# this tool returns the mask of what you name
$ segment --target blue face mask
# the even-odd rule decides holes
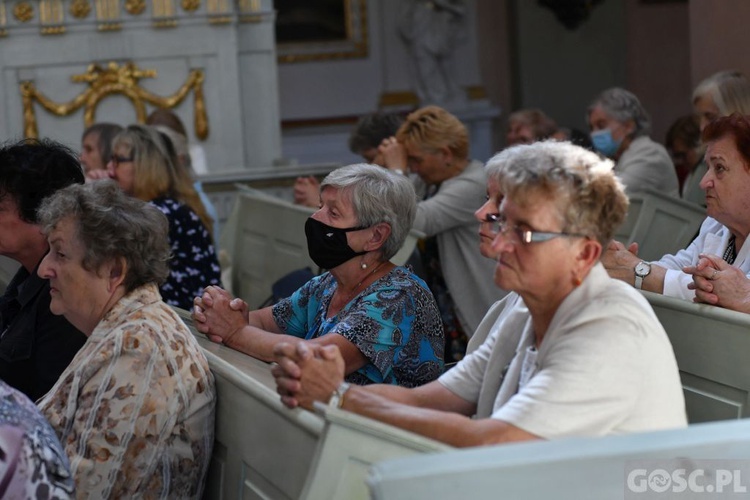
[[[609,128],[591,132],[590,137],[595,150],[610,158],[614,156],[620,146],[622,141],[615,141],[612,136],[611,130]]]

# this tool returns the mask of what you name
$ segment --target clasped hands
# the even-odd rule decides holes
[[[344,379],[345,369],[345,362],[338,348],[334,345],[318,345],[305,342],[301,342],[294,345],[284,342],[275,346],[273,351],[275,362],[271,371],[277,385],[277,391],[281,398],[282,403],[290,409],[299,406],[312,411],[314,401],[327,402]]]
[[[192,315],[196,329],[200,332],[206,334],[211,341],[219,343],[229,343],[234,336],[244,327],[248,325],[248,317],[249,311],[247,303],[239,298],[234,298],[225,290],[216,286],[207,286],[202,295],[194,299],[194,305]]]
[[[688,284],[688,288],[695,291],[695,301],[719,306],[737,311],[750,312],[748,308],[750,304],[750,282],[742,270],[729,264],[717,255],[700,254],[698,263],[694,266],[686,266],[682,271],[693,276],[693,282]]]

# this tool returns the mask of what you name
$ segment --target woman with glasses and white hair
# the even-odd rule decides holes
[[[165,303],[188,310],[192,307],[192,298],[201,293],[204,286],[220,284],[220,268],[211,236],[212,221],[187,176],[179,174],[175,156],[157,130],[149,126],[130,125],[113,139],[113,154],[108,164],[109,176],[116,181],[126,194],[149,202],[161,210],[169,220],[169,240],[172,251],[169,277],[159,288]]]
[[[609,277],[599,261],[600,253],[626,215],[628,200],[612,171],[612,163],[570,143],[544,142],[510,148],[495,156],[488,164],[489,176],[496,180],[504,199],[484,227],[495,234],[492,249],[497,260],[494,277],[496,285],[514,292],[500,302],[501,312],[485,342],[435,382],[413,389],[380,386],[350,387],[343,385],[340,355],[334,346],[278,345],[275,350],[277,365],[273,371],[282,400],[287,406],[311,409],[315,400],[328,403],[456,446],[474,446],[526,440],[617,434],[686,426],[684,400],[675,358],[668,337],[644,297],[628,286]]]
[[[650,117],[636,96],[627,90],[620,88],[611,88],[601,93],[588,108],[587,117],[591,132],[590,136],[595,150],[616,161],[615,172],[625,186],[626,191],[630,193],[649,188],[677,197],[679,193],[679,182],[671,159],[666,149],[649,138],[651,126]]]

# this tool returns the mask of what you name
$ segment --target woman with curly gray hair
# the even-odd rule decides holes
[[[628,194],[648,188],[675,196],[679,196],[679,184],[671,158],[664,147],[650,139],[649,135],[651,127],[650,117],[636,96],[627,90],[615,87],[604,91],[596,98],[588,108],[587,117],[591,132],[591,139],[595,149],[606,157],[612,158],[616,162],[615,173],[623,183]]]
[[[169,276],[168,220],[156,207],[126,195],[113,181],[70,186],[49,197],[39,209],[39,220],[51,248],[39,267],[38,274],[50,282],[52,313],[63,316],[89,338],[47,395],[37,404],[56,432],[69,458],[79,498],[132,498],[144,496],[200,499],[213,443],[215,394],[213,378],[200,346],[175,312],[162,301],[157,286]]]

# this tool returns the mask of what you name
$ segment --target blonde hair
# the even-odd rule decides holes
[[[173,145],[168,137],[152,127],[143,125],[130,125],[116,136],[113,142],[113,149],[122,148],[129,150],[127,154],[133,158],[134,170],[134,196],[145,201],[150,201],[163,196],[169,196],[186,205],[196,213],[211,235],[213,223],[193,186],[193,181],[188,172],[179,162]]]
[[[399,129],[396,135],[398,141],[408,147],[413,147],[433,153],[437,153],[442,148],[447,147],[456,158],[462,160],[468,158],[469,141],[467,129],[461,121],[449,112],[437,106],[427,106],[409,114],[405,121]]]

